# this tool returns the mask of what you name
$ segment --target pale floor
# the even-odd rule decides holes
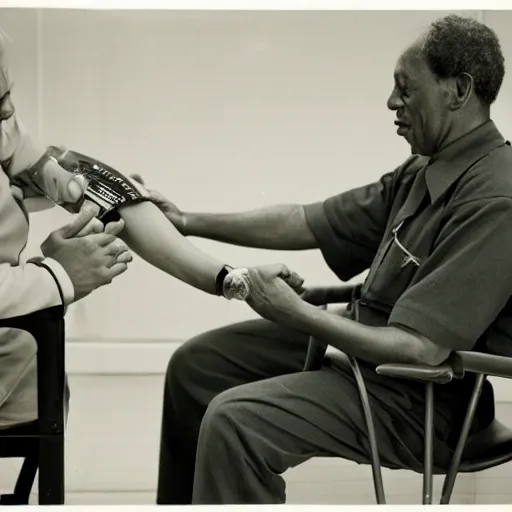
[[[156,466],[158,447],[162,376],[71,376],[72,405],[67,434],[66,473],[67,504],[153,504],[155,498]],[[315,459],[285,474],[288,485],[288,502],[302,504],[374,504],[374,499],[370,468],[337,459]],[[452,504],[512,504],[512,463],[475,475],[461,475],[457,481]],[[384,471],[384,475],[388,504],[419,504],[421,500],[421,476],[405,471]],[[0,460],[0,492],[9,492],[20,463],[14,460]],[[512,403],[498,403],[498,416],[505,424],[512,425]],[[435,497],[439,496],[442,480],[435,478]],[[34,494],[34,504],[38,500]]]
[[[350,505],[375,503],[369,470],[349,465],[335,465],[328,461],[312,461],[299,470],[291,471],[288,477],[288,504],[341,504]],[[512,494],[510,490],[510,480],[502,475],[494,477],[490,474],[480,481],[464,474],[460,477],[453,495],[452,504],[512,504]],[[70,505],[87,505],[154,504],[155,492],[146,490],[134,490],[135,491],[95,492],[69,492],[66,497],[66,503]],[[421,504],[421,477],[403,472],[385,473],[385,477],[387,504]],[[436,478],[436,489],[434,503],[439,500],[441,480]],[[32,503],[37,503],[37,496],[33,495]]]

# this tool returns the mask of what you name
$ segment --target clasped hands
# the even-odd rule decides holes
[[[284,264],[271,264],[248,268],[248,277],[250,289],[250,293],[246,302],[252,309],[262,317],[275,322],[292,323],[292,325],[302,301],[304,279],[295,272],[291,270]]]

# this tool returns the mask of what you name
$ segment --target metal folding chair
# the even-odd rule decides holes
[[[425,382],[425,428],[423,474],[423,489],[422,504],[427,505],[432,504],[433,494],[433,443],[435,414],[434,385],[445,384],[455,379],[463,378],[466,372],[476,373],[476,379],[452,459],[444,480],[440,504],[449,504],[458,473],[472,473],[488,469],[505,463],[512,460],[512,431],[495,419],[486,429],[476,434],[471,434],[471,428],[484,383],[488,376],[512,379],[512,358],[478,352],[458,351],[453,354],[448,361],[436,367],[426,365],[386,364],[378,366],[376,370],[378,374],[399,378]],[[366,423],[371,455],[371,462],[376,500],[378,504],[385,504],[385,495],[378,449],[371,408],[364,381],[357,362],[354,358],[348,357],[356,379]],[[345,285],[336,287],[311,289],[306,291],[305,300],[314,305],[324,307],[329,304],[349,303],[359,287],[352,285]],[[323,354],[325,345],[311,338],[305,366],[306,370],[312,368]]]

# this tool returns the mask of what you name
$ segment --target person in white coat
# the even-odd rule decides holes
[[[35,258],[24,264],[20,264],[20,255],[28,242],[29,218],[26,204],[38,200],[47,201],[43,208],[57,204],[65,206],[75,204],[83,195],[82,185],[72,175],[46,156],[46,148],[31,137],[17,116],[11,97],[12,86],[7,56],[8,38],[0,32],[0,305],[0,319],[21,316],[59,304],[70,305],[124,272],[132,258],[126,247],[116,236],[123,229],[124,221],[109,224],[99,233],[97,229],[86,236],[74,236],[93,221],[93,212],[83,211],[69,224],[51,233],[42,246],[43,258]],[[37,347],[34,339],[23,330],[0,328],[0,429],[37,419],[36,353]],[[41,204],[35,206],[41,210]]]

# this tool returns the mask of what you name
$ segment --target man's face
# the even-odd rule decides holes
[[[387,103],[388,108],[396,113],[395,123],[398,127],[397,133],[405,138],[410,145],[413,153],[429,156],[438,151],[449,129],[449,120],[450,110],[447,106],[446,90],[431,72],[426,63],[422,58],[417,47],[411,47],[398,60],[394,75],[394,87]]]

